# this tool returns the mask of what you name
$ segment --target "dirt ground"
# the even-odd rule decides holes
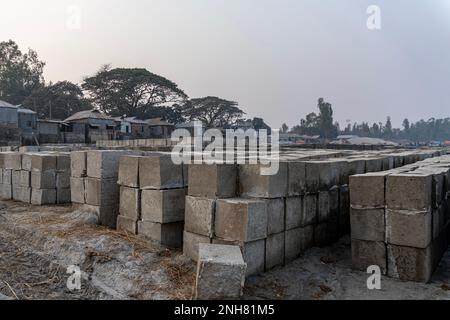
[[[167,249],[134,236],[97,226],[96,216],[81,208],[68,206],[52,207],[37,207],[9,201],[0,201],[0,300],[5,299],[191,299],[195,277],[195,264],[182,255],[180,251]],[[350,244],[348,238],[343,238],[339,243],[327,248],[313,248],[293,263],[265,274],[247,279],[244,299],[435,299],[450,299],[450,250],[444,257],[430,284],[405,282],[383,277],[381,290],[368,290],[366,284],[368,274],[351,270]],[[82,272],[81,291],[70,291],[67,287],[67,266],[78,265]]]

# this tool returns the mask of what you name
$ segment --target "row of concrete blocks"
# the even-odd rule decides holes
[[[145,156],[125,156],[121,157],[119,165],[118,183],[120,187],[120,202],[119,215],[117,221],[117,229],[136,234],[169,247],[182,247],[185,203],[187,177],[184,173],[185,166],[175,165],[172,161],[170,155],[157,153]]]
[[[187,196],[186,200],[184,241],[183,246],[184,253],[196,262],[198,258],[198,244],[203,243],[238,245],[242,250],[247,267],[247,276],[257,274],[288,263],[300,256],[305,250],[313,246],[325,246],[334,242],[349,231],[348,196],[348,189],[346,185],[329,191],[295,197],[275,199],[248,199],[244,198],[214,199]]]
[[[176,142],[172,142],[171,139],[135,139],[133,140],[110,140],[106,141],[106,140],[97,141],[96,143],[97,147],[107,148],[124,147],[131,147],[129,148],[138,147],[171,146],[176,144]]]
[[[66,153],[22,153],[13,152],[9,153],[0,153],[0,185],[0,197],[5,200],[13,200],[36,205],[41,205],[62,204],[71,202],[70,193],[70,155]]]
[[[449,243],[450,227],[450,156],[443,156],[423,161],[397,170],[354,176],[350,178],[351,210],[352,250],[352,258],[353,264],[356,269],[366,270],[369,265],[378,265],[384,273],[391,277],[420,282],[428,282]]]

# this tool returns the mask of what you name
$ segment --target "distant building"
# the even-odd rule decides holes
[[[322,142],[319,135],[312,136],[296,134],[297,133],[280,133],[280,144],[294,144],[298,145],[311,144],[319,144]]]
[[[93,110],[80,111],[63,121],[68,125],[65,128],[64,137],[65,143],[94,143],[100,140],[111,140],[115,139],[116,123],[115,119],[111,118],[100,111],[95,109]]]
[[[151,137],[150,130],[148,123],[144,120],[140,120],[135,117],[128,117],[123,119],[125,121],[129,123],[131,127],[131,135],[132,139],[146,139]]]
[[[370,146],[398,146],[398,144],[394,142],[382,139],[377,138],[365,137],[361,137],[354,135],[342,135],[340,136],[339,136],[333,141],[329,144],[342,145],[347,145]]]
[[[54,120],[47,120],[37,119],[37,138],[40,144],[49,144],[64,143],[64,133],[65,129],[68,125],[62,121]]]
[[[37,114],[33,111],[19,106],[15,106],[4,101],[0,101],[0,144],[35,144],[35,134],[37,127]]]
[[[169,138],[174,130],[175,126],[174,125],[162,120],[161,118],[154,118],[156,119],[151,119],[147,120],[147,123],[149,127],[151,138]]]

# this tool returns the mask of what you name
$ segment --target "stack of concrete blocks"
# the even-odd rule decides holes
[[[130,151],[90,150],[88,151],[75,151],[71,153],[71,176],[70,180],[72,203],[83,205],[85,209],[90,210],[98,215],[99,224],[111,228],[116,228],[116,223],[119,212],[119,201],[120,195],[118,183],[119,161],[121,156],[127,155],[142,154]]]
[[[199,255],[195,288],[195,299],[204,300],[213,300],[238,299],[242,296],[245,280],[245,274],[246,266],[239,247],[235,246],[204,244],[199,244]]]
[[[139,235],[169,247],[182,247],[186,190],[187,179],[185,178],[183,165],[174,164],[169,154],[155,153],[144,156],[122,156],[120,162],[118,183],[120,186],[120,214],[117,220],[117,229]]]
[[[35,205],[46,205],[70,203],[70,155],[63,153],[22,153],[13,152],[0,154],[0,163],[2,166],[2,183],[0,195],[4,199],[12,199],[18,201]]]
[[[379,266],[383,273],[391,277],[410,281],[425,282],[429,281],[443,254],[448,247],[450,230],[450,199],[449,195],[450,185],[450,157],[443,156],[408,165],[399,169],[384,172],[353,176],[350,183],[351,203],[352,259],[354,268],[366,271],[369,266],[374,265]]]

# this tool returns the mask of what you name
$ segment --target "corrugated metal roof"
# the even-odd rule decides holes
[[[88,110],[84,111],[81,111],[75,114],[64,120],[66,122],[87,119],[96,119],[109,120],[114,121],[114,119],[104,114],[98,110]]]
[[[18,108],[18,112],[20,113],[27,114],[35,114],[37,113],[29,109],[23,108]]]
[[[146,120],[149,126],[173,126],[173,125],[165,121],[161,120],[161,118],[152,118],[154,119],[150,119]]]
[[[7,108],[12,108],[17,109],[18,107],[11,104],[5,101],[0,100],[0,107]]]

